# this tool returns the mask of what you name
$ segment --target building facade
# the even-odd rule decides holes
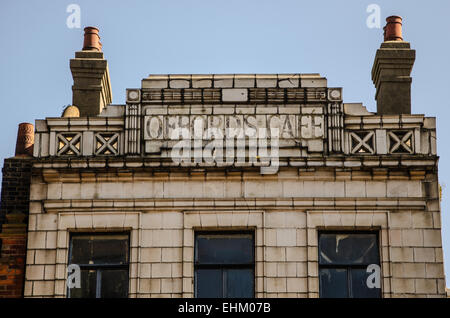
[[[107,62],[102,55],[97,28],[86,28],[83,50],[76,53],[70,64],[74,80],[72,105],[60,116],[35,121],[33,156],[15,159],[30,164],[29,211],[23,212],[22,233],[27,239],[23,297],[446,297],[442,251],[440,202],[435,118],[411,113],[410,76],[416,53],[401,37],[401,18],[389,17],[385,30],[385,40],[376,54],[372,74],[376,88],[377,112],[372,114],[361,104],[344,103],[341,88],[327,87],[327,79],[318,74],[152,75],[143,79],[141,88],[126,89],[126,105],[113,105]]]

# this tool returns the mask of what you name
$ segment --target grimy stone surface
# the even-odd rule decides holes
[[[72,74],[74,83],[72,87],[73,96],[72,101],[72,105],[78,107],[81,116],[98,116],[104,107],[112,102],[112,94],[108,67],[107,62],[103,57],[103,53],[95,51],[80,51],[75,53],[75,58],[70,60],[70,67]]]
[[[377,113],[382,115],[399,114],[411,114],[411,87],[412,79],[410,76],[415,59],[415,50],[411,50],[409,42],[397,41],[387,41],[382,43],[376,54],[372,70],[372,79],[376,88]]]
[[[142,87],[126,91],[126,105],[107,105],[98,116],[87,116],[86,112],[78,118],[48,118],[36,121],[33,173],[30,192],[30,210],[25,289],[25,297],[65,297],[70,232],[79,231],[130,231],[130,250],[129,297],[194,297],[194,233],[198,230],[253,230],[255,235],[255,297],[319,297],[318,260],[318,230],[371,230],[379,232],[382,286],[382,297],[445,297],[441,234],[439,189],[437,167],[435,119],[423,115],[370,113],[360,104],[344,104],[341,88],[328,88],[326,79],[317,74],[210,74],[206,75],[152,75],[142,80]],[[196,144],[196,135],[203,135],[208,127],[222,133],[216,140],[224,140],[231,128],[252,129],[278,127],[278,170],[267,174],[263,168],[273,163],[272,157],[250,151],[250,135],[246,135],[245,160],[240,160],[235,153],[229,153],[224,162],[201,160],[174,160],[173,151],[186,129],[190,152],[204,151],[204,143]],[[267,144],[270,152],[277,136],[271,134]]]

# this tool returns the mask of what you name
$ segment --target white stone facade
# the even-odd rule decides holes
[[[382,297],[446,297],[442,252],[439,192],[434,119],[418,115],[376,116],[357,104],[342,104],[342,90],[326,88],[326,79],[316,75],[204,75],[152,76],[143,80],[142,89],[128,90],[126,106],[108,106],[100,117],[72,118],[50,118],[36,122],[35,161],[32,180],[25,290],[25,297],[66,297],[69,234],[73,232],[129,232],[130,238],[129,297],[194,297],[194,232],[201,230],[252,230],[255,236],[255,297],[319,297],[318,258],[318,230],[373,230],[379,234]],[[171,142],[156,124],[146,131],[155,115],[163,123],[181,123],[184,117],[189,128],[193,116],[204,115],[206,123],[211,123],[213,116],[232,117],[243,123],[248,115],[261,124],[274,116],[283,121],[292,121],[291,132],[280,136],[280,167],[276,174],[262,174],[259,162],[221,166],[206,163],[176,164],[170,158]],[[175,97],[182,90],[196,89],[204,104],[157,99],[157,94]],[[266,100],[260,104],[251,102],[261,94]],[[283,103],[269,98],[281,93]],[[211,89],[217,89],[219,96],[217,100]],[[301,103],[294,94],[303,94]]]

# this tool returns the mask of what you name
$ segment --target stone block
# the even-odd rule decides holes
[[[388,180],[387,183],[387,197],[408,197],[408,181],[407,181]]]
[[[437,291],[437,284],[436,279],[416,279],[415,281],[415,285],[416,293],[431,294],[435,294]]]
[[[225,102],[246,102],[248,99],[248,90],[246,89],[232,88],[234,89],[222,89],[222,101]]]
[[[285,261],[286,259],[286,252],[285,248],[277,247],[266,247],[265,250],[265,260],[268,262],[272,261],[274,262]]]
[[[408,229],[406,230],[402,230],[402,241],[405,247],[406,246],[423,246],[424,243],[423,232],[422,230],[416,230]]]
[[[386,197],[387,193],[386,184],[385,182],[369,181],[367,181],[366,184],[366,191],[367,197],[375,197],[377,198],[382,197]]]
[[[54,294],[54,281],[37,281],[33,283],[33,296],[50,296]]]
[[[27,248],[30,249],[45,248],[46,242],[46,232],[41,231],[39,232],[29,232],[28,235],[28,241]]]
[[[162,213],[158,212],[150,212],[146,213],[143,213],[141,217],[141,225],[142,229],[162,229]]]
[[[282,292],[286,292],[287,288],[287,283],[286,278],[266,278],[266,290],[268,293],[273,292],[279,293]]]
[[[161,262],[162,257],[162,253],[161,248],[141,248],[141,262]]]
[[[401,230],[391,229],[393,230],[389,230],[389,241],[392,247],[393,246],[399,246],[399,247],[403,246],[402,239],[402,232]]]
[[[178,212],[166,212],[162,213],[162,225],[164,229],[179,229],[183,228],[183,214]]]
[[[58,200],[62,198],[62,184],[60,183],[49,183],[47,186],[47,199],[52,200]],[[30,186],[34,187],[35,185],[33,184]]]
[[[306,247],[287,247],[286,250],[286,261],[299,262],[308,260],[308,251]]]
[[[414,261],[414,257],[413,248],[405,247],[392,247],[390,250],[390,260],[393,262],[412,262]]]
[[[161,291],[161,279],[157,279],[153,278],[148,280],[148,288],[149,292],[153,294],[162,292]]]
[[[56,251],[56,263],[59,264],[65,264],[67,263],[68,255],[68,251],[67,247],[63,249],[62,248],[58,248]]]
[[[426,276],[424,277],[431,278],[443,278],[445,277],[444,272],[444,267],[442,263],[428,263],[426,264],[425,265],[425,270]],[[427,260],[427,262],[430,262],[430,260]]]
[[[44,249],[40,250],[36,250],[35,253],[35,264],[55,264],[56,262],[56,250],[51,250]]]
[[[295,246],[296,244],[296,230],[294,229],[277,229],[277,245],[280,246]]]
[[[412,223],[411,212],[409,211],[398,211],[394,212],[389,213],[390,220],[389,218],[389,224],[390,228],[410,228],[412,227]]]
[[[193,88],[211,88],[212,86],[212,80],[206,79],[202,79],[204,80],[193,80],[193,83],[192,81]]]
[[[398,278],[394,278],[390,281],[392,281],[392,292],[395,293],[399,294],[406,293],[415,293],[415,280],[413,279]]]
[[[171,266],[166,265],[168,264],[160,263],[153,263],[152,266],[152,277],[155,278],[171,278]]]
[[[161,250],[162,256],[162,262],[182,262],[182,248],[162,248],[162,252]]]
[[[31,280],[40,280],[44,279],[44,272],[45,266],[43,265],[27,265],[26,268],[26,280],[30,281]]]
[[[412,212],[412,224],[414,228],[433,228],[433,214],[429,212]]]
[[[234,87],[239,88],[249,88],[255,87],[255,79],[254,75],[244,74],[239,74],[234,76]]]
[[[44,271],[44,279],[47,280],[54,280],[55,278],[55,274],[56,266],[54,265],[46,265]]]
[[[365,181],[345,181],[345,195],[348,197],[364,197],[366,196],[366,192]]]
[[[92,214],[88,213],[90,214],[79,214],[75,215],[75,227],[78,229],[91,229],[93,226]]]
[[[442,246],[441,235],[441,231],[437,229],[438,230],[425,229],[423,234],[424,236],[424,247],[438,247]]]
[[[287,292],[308,292],[308,289],[307,278],[289,278],[291,277],[287,278]]]

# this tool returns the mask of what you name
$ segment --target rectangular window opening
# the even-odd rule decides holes
[[[318,248],[319,256],[319,273],[320,297],[325,298],[381,298],[381,279],[380,262],[379,239],[378,231],[320,231]]]
[[[67,296],[70,298],[124,298],[128,297],[129,268],[129,233],[72,233],[70,238],[69,257],[69,264],[77,264],[80,268],[80,288],[68,288]]]
[[[200,298],[254,298],[254,277],[255,257],[254,236],[254,232],[247,232],[223,231],[221,232],[196,232],[195,237],[194,266],[195,292],[195,297]]]

